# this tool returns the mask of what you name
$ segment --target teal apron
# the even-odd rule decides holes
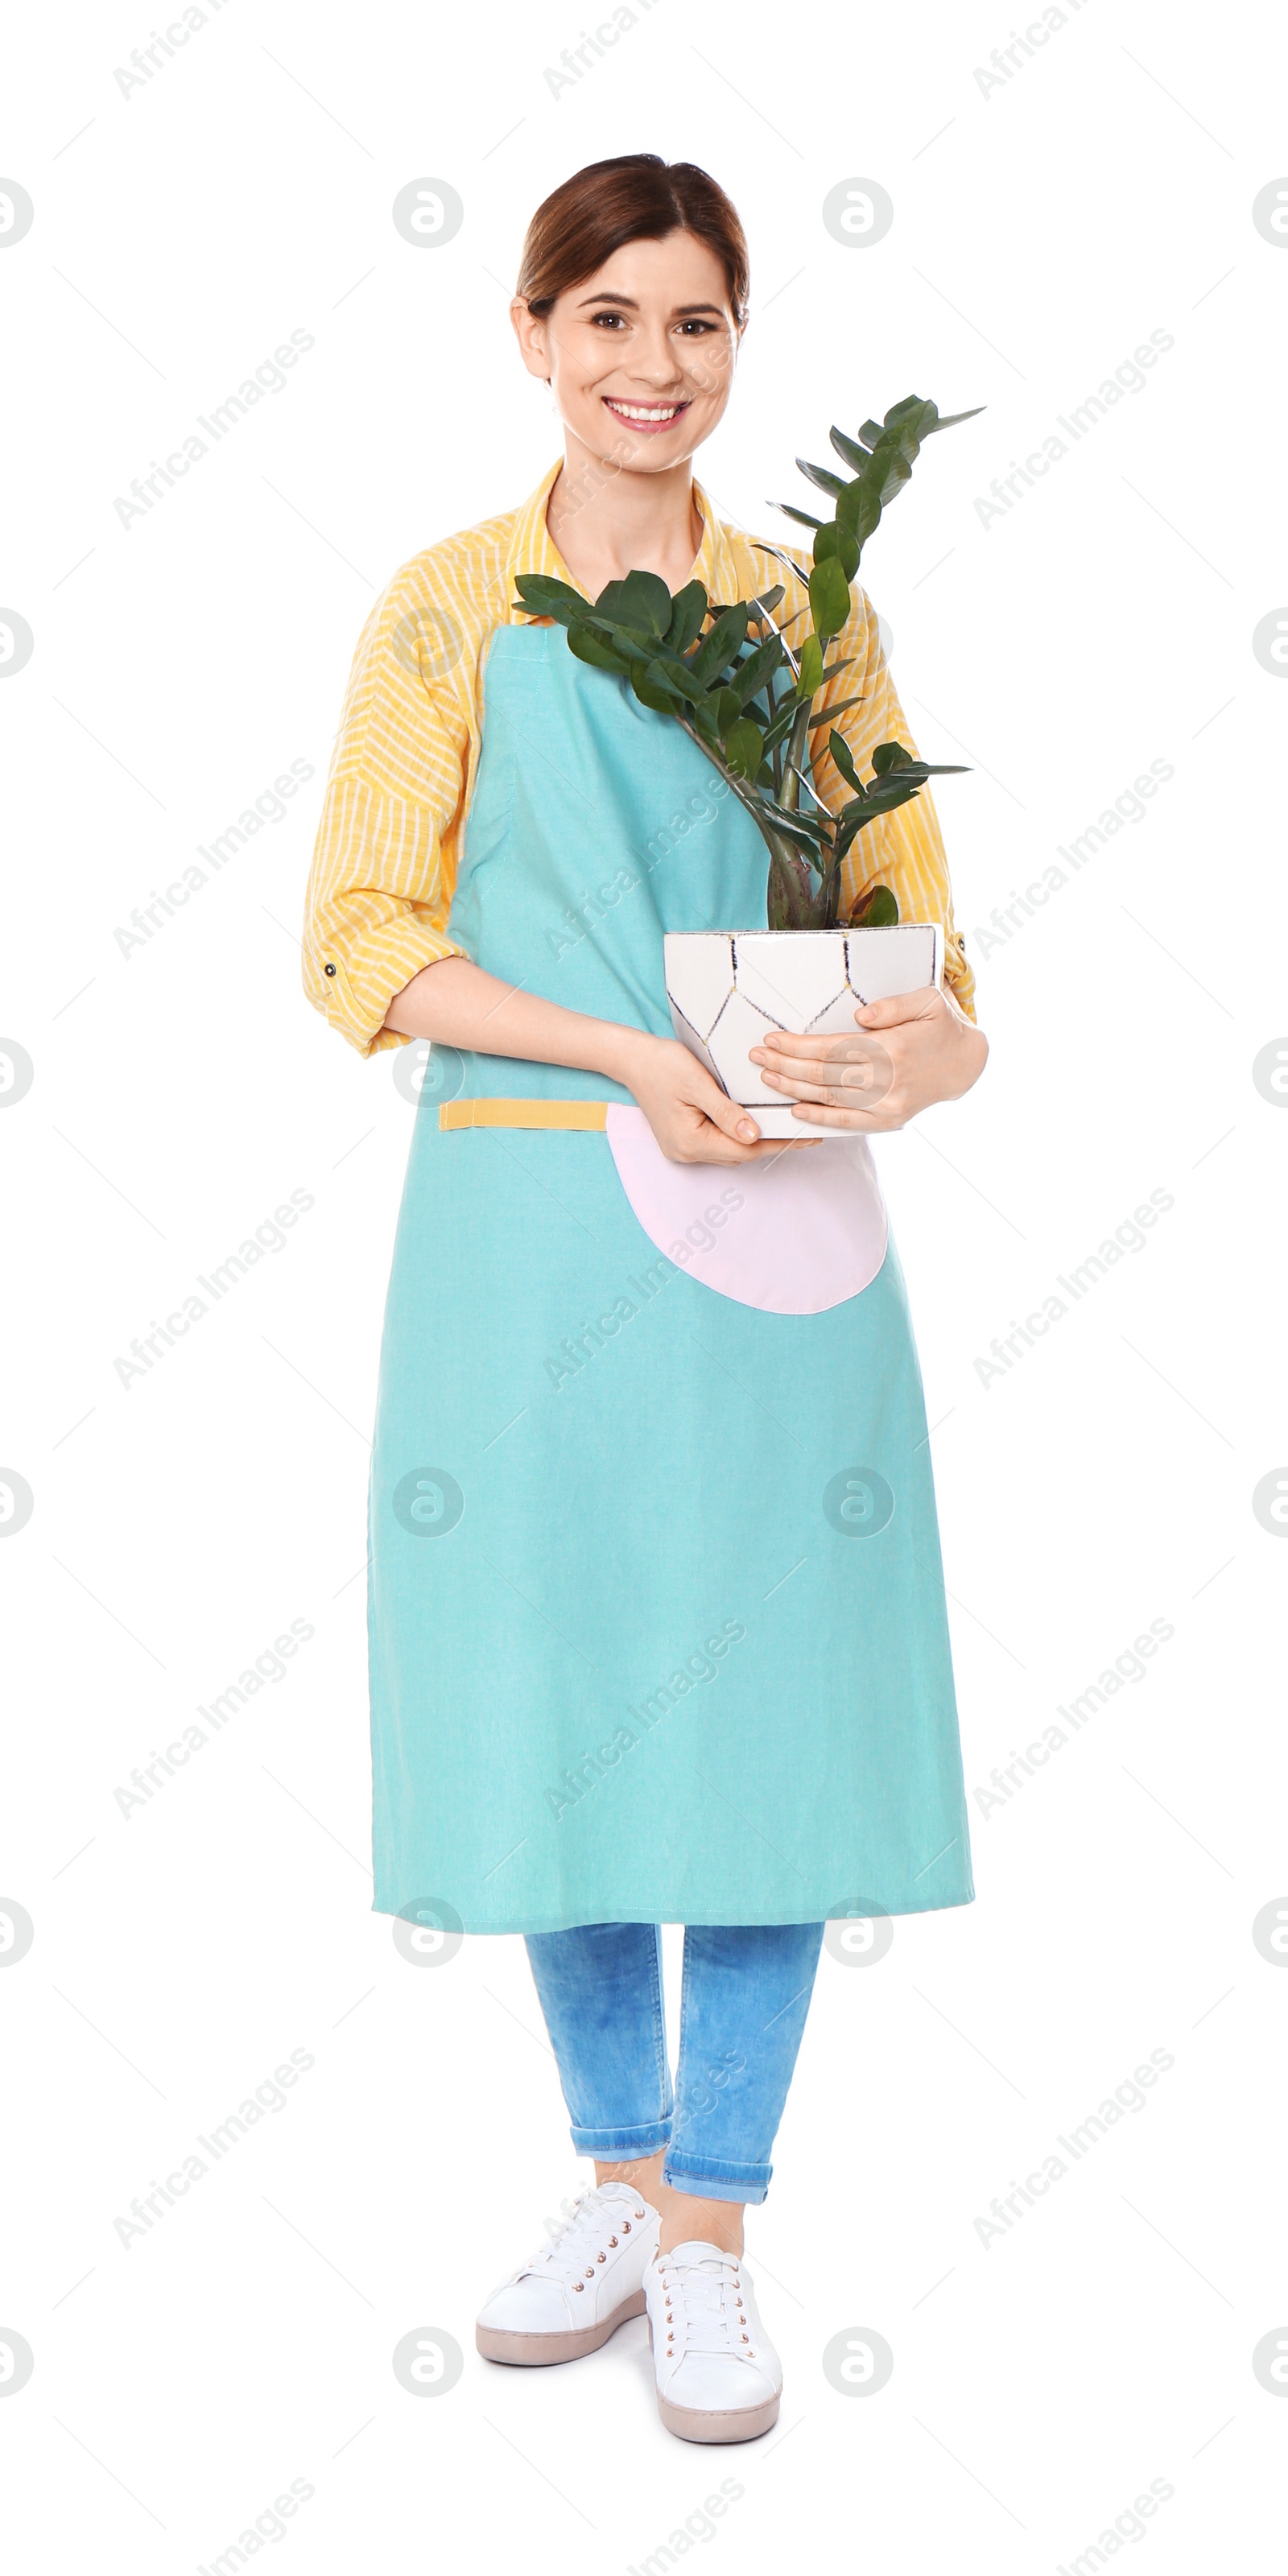
[[[370,1494],[370,1639],[376,1911],[438,1914],[470,1931],[537,1933],[605,1920],[758,1926],[963,1904],[973,1887],[927,1428],[902,1276],[892,1245],[863,1290],[817,1312],[775,1313],[716,1290],[663,1254],[633,1213],[606,1133],[438,1124],[443,1101],[546,1098],[631,1105],[620,1086],[580,1070],[435,1048],[414,1128],[387,1301]],[[663,932],[765,925],[766,853],[754,826],[680,727],[570,655],[563,629],[514,626],[494,633],[485,670],[483,744],[449,930],[479,967],[569,1008],[672,1038],[663,974]],[[829,1142],[784,1162],[813,1170],[840,1149]],[[709,1169],[713,1205],[739,1173]]]

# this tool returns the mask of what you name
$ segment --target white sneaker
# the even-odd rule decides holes
[[[490,2360],[519,2364],[552,2364],[582,2357],[603,2345],[623,2322],[645,2311],[643,2276],[656,2247],[660,2216],[631,2185],[613,2181],[578,2195],[570,2216],[551,2242],[505,2281],[485,2302],[475,2326],[478,2352]]]
[[[682,2439],[712,2443],[735,2442],[757,2437],[772,2428],[780,2410],[782,2367],[761,2326],[751,2283],[741,2259],[706,2241],[692,2240],[657,2255],[647,2268],[644,2285],[657,2384],[658,2409],[663,2425]]]

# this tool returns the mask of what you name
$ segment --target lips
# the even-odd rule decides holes
[[[605,406],[624,426],[641,435],[658,435],[669,431],[689,408],[687,399],[667,404],[632,403],[623,398],[602,397]]]

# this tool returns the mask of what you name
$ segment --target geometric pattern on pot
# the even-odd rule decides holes
[[[733,1100],[773,1116],[760,1119],[765,1135],[800,1135],[801,1127],[748,1061],[749,1051],[773,1029],[836,1035],[853,1030],[855,1009],[863,1002],[932,985],[940,981],[942,944],[937,924],[902,924],[865,931],[832,930],[792,932],[751,931],[666,934],[666,983],[674,1030]]]
[[[731,942],[734,987],[781,1027],[798,1031],[812,1030],[831,1007],[849,1000],[844,934],[799,932],[763,935],[759,938],[736,938]],[[850,1000],[851,1025],[854,1004]]]

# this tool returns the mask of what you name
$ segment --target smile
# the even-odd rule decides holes
[[[689,407],[687,399],[666,404],[642,404],[607,396],[601,398],[608,409],[618,418],[633,428],[646,434],[656,434],[667,431]]]

